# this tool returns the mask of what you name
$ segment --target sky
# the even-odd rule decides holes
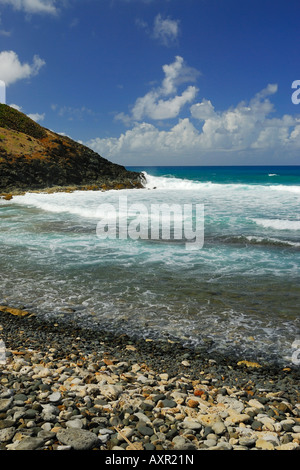
[[[109,160],[127,166],[174,165],[300,165],[300,72],[299,49],[300,40],[299,0],[31,0],[0,0],[0,79],[6,84],[6,103],[20,110],[45,127],[87,145]]]

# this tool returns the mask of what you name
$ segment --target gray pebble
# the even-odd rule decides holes
[[[63,444],[71,446],[75,450],[89,450],[98,445],[99,441],[98,437],[93,433],[89,431],[81,429],[73,429],[62,429],[57,432],[57,439]]]
[[[23,439],[14,447],[14,450],[23,450],[21,451],[28,450],[35,450],[42,447],[44,444],[44,440],[40,438],[36,437],[37,438],[31,437],[27,437]]]

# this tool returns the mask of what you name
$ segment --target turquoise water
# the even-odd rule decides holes
[[[210,350],[245,358],[290,363],[294,341],[299,337],[300,251],[300,167],[142,167],[137,169],[145,172],[147,189],[100,192],[95,191],[50,194],[29,194],[0,202],[0,302],[30,308],[42,316],[64,322],[72,322],[92,328],[105,328],[147,338],[178,339],[186,344],[209,345]],[[139,230],[150,214],[152,206],[163,203],[183,207],[187,205],[201,205],[204,209],[204,243],[201,249],[187,250],[186,240],[176,238],[171,230],[169,237],[139,239]],[[136,237],[100,239],[97,227],[102,215],[103,204],[109,204],[112,209],[107,220],[113,222],[115,215],[121,216],[120,198],[127,199],[129,215],[124,225],[137,221],[134,204],[140,204],[149,211],[134,224]],[[193,213],[194,226],[198,221]]]
[[[163,176],[167,175],[182,179],[192,180],[202,182],[212,182],[222,184],[259,184],[270,185],[274,184],[293,185],[300,185],[300,166],[211,166],[178,166],[174,167],[170,166],[161,166],[159,167],[128,167],[128,169],[139,171],[145,171],[154,176]]]

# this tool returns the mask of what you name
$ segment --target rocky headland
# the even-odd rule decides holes
[[[77,142],[66,136],[60,135],[41,126],[24,114],[6,104],[0,104],[0,197],[9,198],[15,194],[20,194],[30,191],[48,191],[97,190],[143,188],[143,176],[137,172],[129,171],[123,166],[110,162],[89,148]]]

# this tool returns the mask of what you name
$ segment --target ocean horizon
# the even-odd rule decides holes
[[[144,172],[146,189],[98,191],[75,191],[71,193],[27,193],[23,196],[14,196],[11,201],[0,200],[0,237],[1,281],[0,304],[26,308],[33,311],[41,318],[84,327],[125,333],[133,337],[172,341],[176,340],[193,347],[203,347],[209,352],[245,359],[291,365],[295,341],[299,338],[300,250],[300,166],[261,165],[255,166],[127,166],[131,170]],[[96,234],[103,205],[120,210],[120,198],[126,199],[132,211],[141,206],[149,210],[153,205],[202,206],[204,211],[204,244],[196,250],[187,250],[183,239],[172,237],[139,237],[139,225],[143,224],[142,218],[135,225],[135,237],[114,237],[103,239]],[[126,222],[130,224],[134,218],[132,212]],[[193,224],[198,223],[193,213]]]

